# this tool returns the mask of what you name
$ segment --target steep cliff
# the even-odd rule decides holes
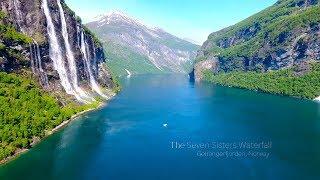
[[[320,0],[280,0],[272,6],[234,25],[211,34],[208,39],[203,45],[197,56],[197,62],[192,73],[198,81],[202,79],[228,86],[232,86],[273,93],[298,97],[302,98],[313,99],[320,95],[320,78],[319,74],[320,50]],[[214,68],[205,64],[215,64]]]
[[[51,92],[61,91],[74,96],[81,101],[86,102],[92,99],[90,94],[96,94],[107,97],[110,97],[112,93],[105,90],[115,88],[112,77],[105,64],[105,55],[101,44],[93,34],[81,24],[81,19],[75,15],[73,11],[69,9],[63,0],[2,0],[0,3],[0,10],[4,13],[6,17],[4,21],[5,24],[12,24],[16,29],[31,38],[31,42],[24,44],[12,44],[13,48],[19,51],[21,55],[20,60],[1,54],[1,70],[8,72],[21,72],[21,70],[32,70],[34,77],[38,79],[43,88]]]
[[[105,64],[105,55],[101,44],[93,34],[81,24],[81,20],[68,8],[64,1],[56,0],[0,0],[0,7],[0,122],[0,163],[6,162],[10,157],[18,154],[32,147],[44,137],[50,134],[54,128],[62,127],[76,114],[99,106],[101,101],[111,98],[114,94],[113,90],[118,87]]]
[[[318,0],[280,0],[272,6],[234,25],[211,34],[208,39],[203,45],[197,56],[197,61],[208,60],[213,58],[217,58],[219,62],[219,72],[227,72],[236,70],[247,71],[254,71],[265,72],[269,70],[277,70],[291,67],[295,64],[303,61],[316,60],[320,60],[320,9]]]

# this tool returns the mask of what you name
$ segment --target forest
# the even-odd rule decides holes
[[[214,74],[208,71],[204,72],[204,79],[211,82],[222,85],[248,89],[253,90],[282,95],[291,96],[307,99],[312,99],[316,98],[319,94],[320,90],[320,62],[314,62],[310,64],[310,69],[306,72],[302,74],[298,74],[296,65],[289,69],[280,70],[276,71],[269,71],[264,73],[252,71],[245,72],[243,71],[236,71],[225,73]]]
[[[37,83],[33,81],[31,77],[23,77],[22,75],[8,74],[4,72],[0,72],[0,152],[0,160],[1,160],[11,155],[18,149],[30,148],[35,138],[42,138],[51,130],[66,120],[70,119],[75,114],[84,110],[94,108],[98,106],[98,102],[86,105],[82,105],[75,103],[69,103],[65,105],[60,104],[58,100],[53,96],[41,89]]]

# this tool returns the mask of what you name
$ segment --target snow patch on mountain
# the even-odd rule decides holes
[[[168,33],[162,29],[157,27],[150,27],[146,25],[139,20],[131,17],[122,11],[113,11],[106,14],[97,16],[94,21],[88,24],[88,27],[94,31],[98,32],[97,35],[102,39],[106,41],[110,41],[130,49],[142,56],[146,57],[154,67],[161,71],[166,71],[180,73],[186,73],[190,70],[186,68],[185,64],[190,65],[195,57],[198,46]]]

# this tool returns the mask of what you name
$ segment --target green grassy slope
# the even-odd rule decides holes
[[[133,51],[127,47],[114,43],[110,41],[108,41],[104,43],[104,47],[106,55],[107,60],[107,64],[110,68],[112,72],[118,76],[123,76],[127,75],[126,69],[135,74],[141,74],[164,73],[155,67],[148,59],[148,58],[141,55]]]

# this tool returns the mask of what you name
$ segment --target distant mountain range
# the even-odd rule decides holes
[[[104,45],[106,53],[107,62],[111,69],[118,75],[126,75],[130,73],[135,74],[158,73],[186,73],[191,69],[197,50],[201,47],[199,46],[170,34],[159,28],[152,28],[145,25],[141,22],[129,16],[122,12],[114,11],[108,14],[98,16],[94,21],[87,24],[86,26],[95,33]]]

